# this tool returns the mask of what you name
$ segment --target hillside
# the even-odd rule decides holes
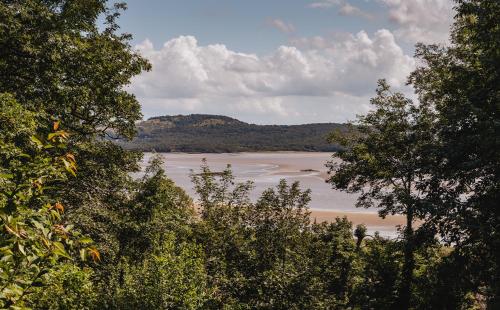
[[[194,114],[193,115],[163,116],[151,118],[138,124],[138,136],[131,142],[119,142],[128,149],[145,151],[172,152],[215,152],[274,151],[336,151],[338,147],[326,142],[327,135],[335,129],[343,126],[342,124],[326,123],[299,125],[261,125],[249,124],[226,116]]]

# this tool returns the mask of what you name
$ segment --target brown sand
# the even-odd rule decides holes
[[[400,215],[388,216],[384,219],[380,218],[377,213],[350,212],[335,211],[321,210],[311,210],[311,218],[312,220],[316,219],[317,222],[321,222],[325,221],[330,222],[334,221],[337,216],[341,218],[345,216],[355,225],[360,224],[364,224],[368,226],[387,227],[393,227],[397,225],[403,225],[405,222],[405,217]]]
[[[405,217],[400,215],[388,216],[384,219],[380,218],[377,213],[351,212],[334,211],[322,210],[311,210],[311,220],[316,220],[318,223],[323,222],[333,222],[337,218],[347,217],[348,220],[352,222],[354,226],[358,224],[364,224],[367,226],[377,227],[379,228],[383,227],[388,228],[393,228],[397,225],[403,225],[405,222]],[[193,203],[193,207],[196,214],[200,214],[201,208],[198,203]]]

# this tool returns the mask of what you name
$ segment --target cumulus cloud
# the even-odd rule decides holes
[[[215,113],[237,116],[245,120],[257,120],[261,123],[289,123],[343,121],[354,118],[355,114],[365,112],[368,106],[368,98],[372,96],[378,78],[385,78],[396,87],[403,87],[407,76],[414,67],[414,60],[405,54],[395,41],[393,34],[387,30],[379,30],[370,36],[365,31],[332,40],[320,37],[298,39],[290,46],[281,46],[268,55],[260,56],[254,54],[234,52],[221,44],[201,46],[193,36],[181,36],[168,41],[158,50],[148,39],[136,47],[151,62],[154,69],[137,77],[133,81],[131,88],[143,105],[145,116],[179,113]]]
[[[420,42],[428,44],[433,43],[447,43],[448,41],[450,27],[453,21],[453,0],[379,0],[388,7],[389,19],[398,26],[394,33],[399,38],[410,43]]]
[[[356,16],[365,18],[370,19],[374,17],[367,12],[364,11],[358,7],[353,5],[345,0],[323,0],[318,2],[314,2],[308,5],[311,8],[328,8],[337,7],[339,15],[348,16]]]
[[[286,22],[280,19],[268,19],[267,24],[275,28],[284,33],[288,33],[287,34],[291,33],[295,31],[295,28],[293,24],[289,23]]]
[[[453,21],[453,0],[375,0],[387,9],[387,15],[389,19],[395,26],[394,33],[397,38],[407,43],[413,44],[420,42],[428,44],[435,43],[448,43],[450,27]],[[346,0],[322,0],[310,3],[307,7],[319,9],[337,8],[340,15],[363,17],[369,19],[374,19],[373,15],[365,11]]]

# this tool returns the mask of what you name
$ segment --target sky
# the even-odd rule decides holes
[[[133,34],[132,46],[152,63],[153,69],[134,78],[129,88],[141,103],[144,118],[162,115],[191,114],[219,114],[258,124],[295,124],[351,121],[370,109],[370,98],[374,96],[378,78],[385,78],[396,91],[401,91],[411,97],[413,92],[406,84],[407,75],[417,66],[413,56],[415,42],[447,44],[449,29],[454,16],[452,0],[193,0],[128,0],[128,8],[120,19],[121,31]]]

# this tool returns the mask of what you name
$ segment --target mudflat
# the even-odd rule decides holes
[[[385,231],[385,234],[394,235],[396,225],[403,224],[404,218],[400,216],[392,216],[385,219],[378,217],[376,209],[359,209],[355,207],[357,195],[334,190],[326,181],[328,177],[327,161],[332,160],[332,153],[324,152],[252,152],[248,153],[202,153],[198,154],[180,153],[160,153],[164,160],[167,174],[172,180],[196,199],[195,193],[190,178],[190,173],[198,173],[203,159],[205,159],[213,172],[219,172],[225,169],[226,165],[230,164],[237,182],[253,181],[254,189],[251,194],[251,199],[256,201],[262,192],[268,188],[276,186],[282,178],[290,183],[298,181],[303,189],[311,189],[311,199],[310,206],[312,213],[312,219],[318,221],[333,221],[337,217],[345,216],[356,225],[363,223],[372,231],[376,230]],[[143,164],[144,166],[153,153],[145,153]]]

